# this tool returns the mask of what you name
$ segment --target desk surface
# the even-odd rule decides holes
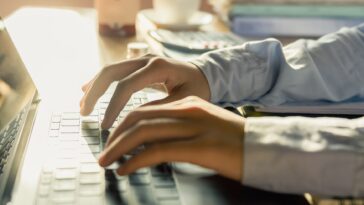
[[[49,101],[62,102],[62,107],[67,106],[78,105],[74,101],[70,102],[65,102],[65,97],[69,98],[83,96],[79,89],[81,85],[95,75],[103,65],[126,58],[126,46],[128,42],[135,41],[135,38],[120,38],[102,37],[98,35],[95,21],[96,17],[94,10],[90,9],[76,9],[64,8],[60,9],[26,8],[18,11],[8,18],[6,21],[9,31],[23,59],[40,91]],[[226,192],[225,187],[229,187],[233,186],[236,193],[224,193],[230,196],[235,196],[243,202],[248,201],[257,201],[253,204],[308,204],[304,197],[298,196],[277,194],[255,190],[241,186],[239,182],[234,182],[217,177],[212,183],[219,183],[221,192]],[[222,24],[219,20],[215,19],[212,25],[204,27],[208,30],[228,31],[227,27]]]

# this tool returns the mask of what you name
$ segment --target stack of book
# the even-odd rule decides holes
[[[260,37],[281,36],[306,37],[318,37],[338,30],[343,27],[350,27],[355,26],[364,22],[364,0],[229,0],[210,0],[229,23],[233,32],[243,36],[256,36]]]

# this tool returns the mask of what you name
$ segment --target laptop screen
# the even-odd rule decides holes
[[[4,131],[7,126],[20,112],[32,99],[35,93],[36,89],[34,84],[26,70],[26,69],[15,47],[12,42],[8,33],[6,30],[2,20],[0,18],[0,133]]]

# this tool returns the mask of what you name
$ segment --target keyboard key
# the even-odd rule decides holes
[[[98,137],[83,137],[81,140],[81,144],[95,145],[99,145],[100,143],[100,138]]]
[[[94,115],[84,116],[81,118],[81,123],[96,122],[97,122],[98,124],[99,120],[98,114]]]
[[[79,164],[78,160],[74,159],[60,159],[55,162],[55,168],[60,169],[76,169],[79,165]]]
[[[48,199],[49,198],[45,198],[39,197],[38,199],[37,197],[36,204],[37,205],[49,205],[50,203]]]
[[[102,102],[98,104],[99,109],[106,109],[108,107],[109,103],[108,102],[106,103],[107,102]]]
[[[127,111],[121,111],[119,115],[119,123],[121,123],[123,119],[127,116],[129,112]]]
[[[81,163],[80,172],[83,173],[99,173],[101,170],[100,166],[96,163],[83,163],[82,165]]]
[[[61,121],[61,116],[57,115],[53,115],[51,119],[51,122],[56,123],[60,123]]]
[[[149,175],[142,175],[132,174],[130,175],[129,176],[129,181],[131,185],[146,185],[150,184],[151,180]]]
[[[101,195],[104,191],[104,189],[102,185],[97,184],[95,185],[80,185],[79,190],[80,195],[83,196],[90,196]]]
[[[102,175],[101,175],[98,173],[85,173],[80,175],[80,184],[100,184],[102,180]]]
[[[38,193],[38,195],[42,197],[47,197],[50,193],[50,185],[46,185],[42,184],[39,186]]]
[[[60,123],[51,123],[50,129],[53,130],[59,130],[60,128]]]
[[[54,191],[71,191],[76,189],[76,180],[55,180],[52,186]]]
[[[176,188],[156,188],[155,191],[156,195],[159,200],[170,199],[175,199],[179,198],[178,192]]]
[[[77,175],[76,170],[77,169],[56,169],[55,174],[55,179],[75,179]]]
[[[159,201],[159,204],[162,205],[181,205],[180,200],[178,199],[173,199],[175,200],[171,199],[166,199]]]
[[[118,181],[118,186],[119,192],[126,192],[128,187],[128,185],[127,180],[120,180],[122,181]]]
[[[98,122],[82,122],[81,126],[83,130],[98,130],[100,127]]]
[[[100,108],[99,111],[100,116],[101,115],[105,115],[106,111],[106,109]]]
[[[98,130],[81,130],[81,136],[84,137],[96,137],[100,136],[100,131]]]
[[[173,178],[170,176],[156,176],[152,178],[154,186],[158,188],[169,187],[175,187],[175,183]]]
[[[78,143],[76,143],[72,141],[64,141],[60,143],[59,143],[57,147],[60,151],[67,150],[73,150],[78,149],[80,148],[80,144]]]
[[[132,104],[129,104],[125,105],[125,106],[123,110],[124,111],[129,111],[129,112],[133,110],[134,108]]]
[[[83,204],[88,205],[101,205],[106,204],[104,200],[104,197],[100,196],[89,196],[85,197],[79,197],[78,200],[78,204],[85,205]]]
[[[116,121],[114,121],[114,122],[111,127],[111,128],[115,128],[118,127],[119,123]]]
[[[43,165],[42,170],[43,174],[52,174],[54,170],[54,166],[51,164],[46,163],[46,164]]]
[[[59,140],[62,142],[79,142],[81,138],[80,137],[78,133],[66,133],[62,134],[60,137],[59,135]]]
[[[80,119],[80,114],[77,112],[66,112],[68,113],[63,113],[62,116],[62,120],[76,120]]]
[[[79,126],[61,126],[60,132],[63,133],[79,133],[80,129]]]
[[[75,197],[75,192],[73,191],[56,191],[51,194],[50,201],[56,204],[67,203],[74,203],[76,198]]]
[[[133,102],[135,106],[135,104],[139,105],[143,103],[142,102],[141,98],[133,98]]]
[[[139,187],[133,190],[135,197],[139,203],[140,204],[144,204],[153,205],[157,204],[155,200],[155,196],[153,195],[153,191],[149,188],[151,187]]]
[[[99,145],[81,145],[80,150],[81,153],[100,153],[101,150]]]
[[[41,177],[41,183],[47,185],[45,184],[50,184],[52,182],[52,178],[53,178],[52,174],[42,174]]]
[[[128,176],[121,176],[116,173],[115,172],[116,179],[119,181],[128,181]]]
[[[64,126],[79,126],[80,124],[80,120],[78,119],[74,120],[62,120],[61,125]]]
[[[60,159],[75,159],[78,155],[79,151],[75,149],[71,150],[62,150],[56,153],[55,158]]]
[[[143,168],[136,170],[133,174],[141,175],[148,174],[149,173],[149,169],[147,168]]]
[[[79,155],[79,159],[80,163],[97,163],[97,158],[93,155],[89,153],[90,154],[81,154]]]

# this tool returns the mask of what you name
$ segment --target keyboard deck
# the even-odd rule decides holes
[[[89,205],[114,204],[162,204],[175,205],[180,204],[180,199],[175,181],[169,165],[164,164],[154,167],[139,169],[134,173],[127,176],[120,176],[116,174],[115,169],[119,166],[116,164],[112,165],[105,169],[100,167],[97,162],[98,157],[108,136],[108,131],[100,131],[100,125],[112,94],[107,94],[99,100],[96,111],[86,117],[81,117],[78,112],[71,112],[57,113],[52,116],[49,133],[49,146],[53,153],[47,153],[48,157],[42,169],[36,200],[36,204],[40,205],[61,204],[85,204]],[[146,95],[140,92],[133,95],[132,99],[128,102],[124,109],[114,123],[112,129],[116,127],[123,118],[134,108],[146,102]],[[124,158],[132,157],[127,155]]]
[[[18,114],[15,118],[0,134],[0,177],[4,171],[4,169],[9,157],[14,143],[17,135],[20,129],[21,123],[24,117],[24,111]]]

